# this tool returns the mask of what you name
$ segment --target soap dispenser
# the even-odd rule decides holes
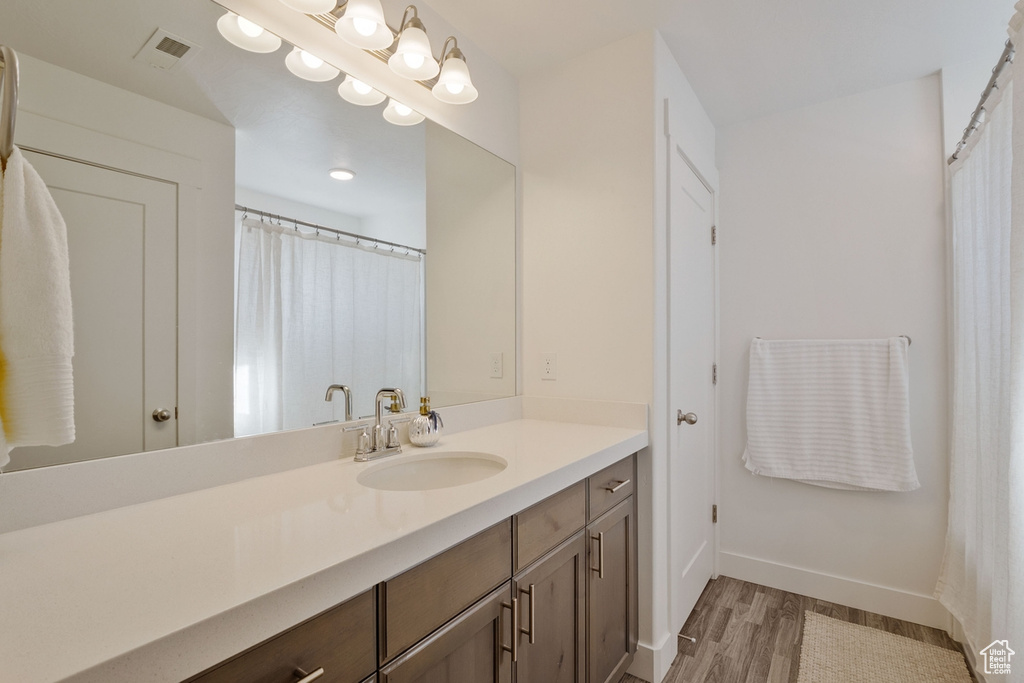
[[[438,441],[443,423],[439,414],[430,408],[430,397],[421,397],[420,414],[411,421],[409,428],[409,438],[411,443],[416,446],[427,447],[435,445]]]

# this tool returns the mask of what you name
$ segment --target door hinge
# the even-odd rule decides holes
[[[717,524],[718,518],[718,511],[717,504],[716,504],[712,506],[712,520],[713,524]]]
[[[717,363],[713,363],[713,370],[712,375],[713,385],[717,385],[718,374],[717,371]]]
[[[711,230],[711,243],[713,246],[716,245],[717,241],[717,227],[712,225]]]
[[[174,411],[174,417],[176,421],[178,418],[178,408],[179,407],[175,406]]]

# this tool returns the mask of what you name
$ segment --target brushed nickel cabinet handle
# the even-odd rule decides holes
[[[520,594],[529,594],[529,629],[524,629],[520,628],[519,632],[528,635],[528,641],[530,645],[535,644],[535,597],[536,593],[534,584],[530,584],[528,590],[524,590],[520,589]]]
[[[303,676],[297,683],[311,683],[322,677],[325,673],[325,669],[321,667],[308,674],[301,669],[296,669],[294,673],[295,676]]]
[[[516,662],[518,657],[518,638],[519,608],[517,599],[513,597],[511,604],[503,602],[501,604],[502,610],[501,615],[503,615],[505,609],[510,609],[512,616],[511,631],[512,635],[511,646],[505,645],[503,641],[503,635],[504,629],[502,628],[501,617],[499,615],[499,631],[498,638],[501,649],[511,653],[513,662]]]
[[[591,567],[591,571],[598,572],[598,579],[604,579],[604,547],[603,532],[599,532],[597,536],[593,536],[592,539],[598,541],[598,567]]]
[[[605,490],[611,493],[615,493],[616,492],[631,482],[631,479],[627,479],[618,481],[614,486],[604,486]]]

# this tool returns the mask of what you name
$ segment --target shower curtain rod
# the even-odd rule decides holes
[[[998,88],[998,79],[1007,65],[1012,64],[1015,53],[1015,46],[1011,40],[1007,40],[1002,54],[996,66],[992,70],[992,75],[985,89],[981,95],[979,103],[973,113],[968,126],[964,131],[963,136],[957,145],[955,151],[948,160],[947,164],[952,164],[958,159],[958,155],[966,145],[969,137],[979,130],[982,120],[985,105],[992,92]]]
[[[275,220],[281,223],[291,223],[296,229],[300,226],[318,231],[322,231],[354,239],[358,242],[363,241],[377,245],[403,249],[410,253],[415,253],[426,255],[426,250],[380,239],[357,234],[304,221],[237,204],[235,210],[247,214],[254,214],[264,218]]]

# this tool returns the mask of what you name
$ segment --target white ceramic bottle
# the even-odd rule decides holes
[[[439,414],[435,411],[431,410],[429,397],[421,397],[420,414],[411,421],[409,428],[409,440],[414,445],[424,447],[433,446],[438,442],[443,423]]]

